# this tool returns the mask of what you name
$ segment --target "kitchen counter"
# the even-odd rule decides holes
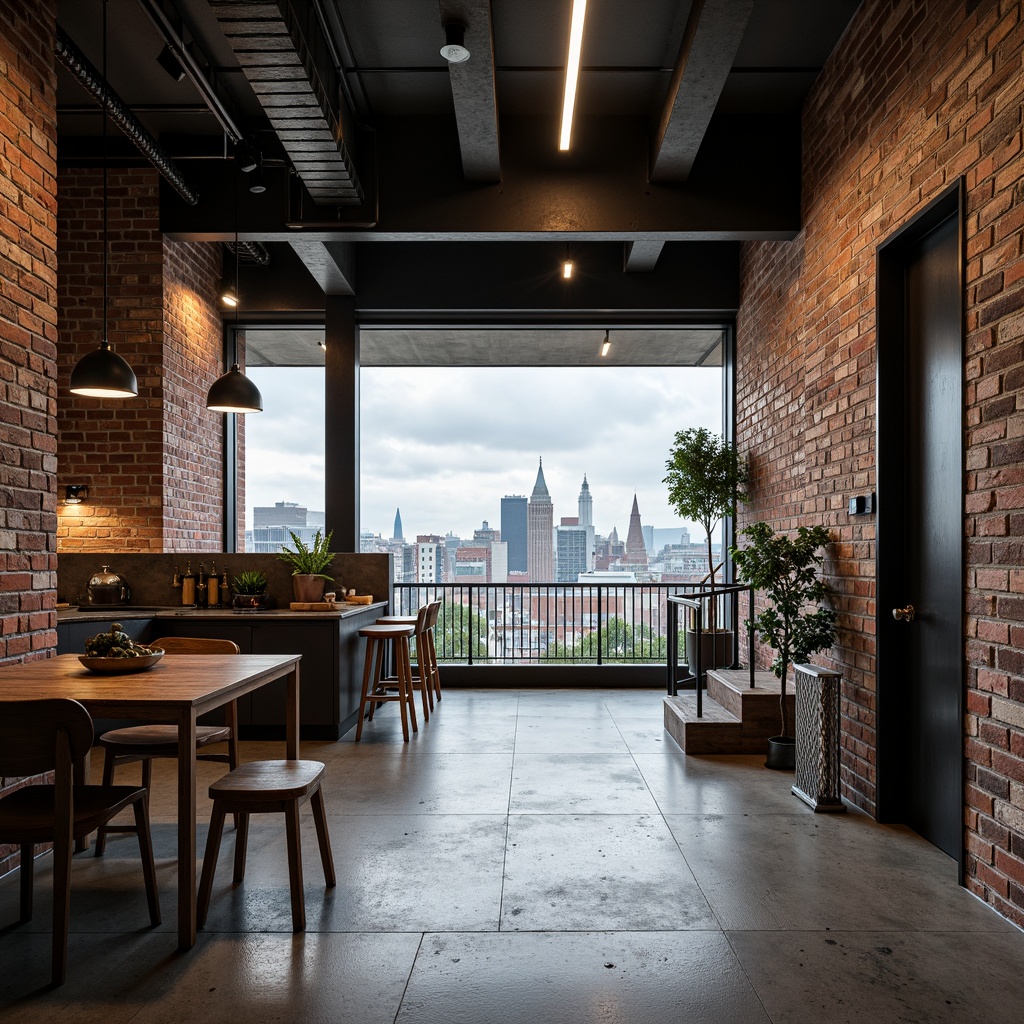
[[[287,608],[257,611],[238,611],[231,609],[197,609],[178,606],[89,606],[59,610],[57,626],[58,653],[81,653],[90,637],[109,628],[110,622],[120,622],[131,639],[144,644],[168,636],[210,637],[233,640],[247,654],[301,654],[300,723],[302,736],[312,739],[337,739],[357,722],[365,646],[358,630],[372,623],[388,609],[388,601],[378,601],[368,605],[344,603],[329,611],[298,611]],[[238,706],[240,734],[243,738],[264,739],[283,735],[284,723],[281,710],[285,705],[278,681],[242,698]]]
[[[352,604],[339,602],[335,610],[311,611],[298,611],[287,608],[252,611],[227,608],[203,609],[175,606],[148,607],[144,606],[86,606],[57,610],[57,624],[85,622],[103,622],[145,619],[189,618],[201,621],[228,620],[235,622],[242,620],[333,620],[344,619],[374,610],[381,614],[387,606],[387,601],[378,601],[370,604]]]

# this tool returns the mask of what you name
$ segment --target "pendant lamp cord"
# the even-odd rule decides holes
[[[109,250],[108,215],[108,172],[107,149],[107,101],[105,96],[102,105],[102,159],[103,163],[102,180],[103,202],[103,334],[102,339],[104,343],[108,343],[108,272]],[[102,74],[104,83],[108,83],[107,72],[107,20],[108,0],[103,0],[102,21]]]

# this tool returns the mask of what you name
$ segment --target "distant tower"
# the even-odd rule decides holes
[[[587,537],[587,562],[585,571],[593,570],[594,566],[595,544],[595,532],[593,522],[593,501],[585,473],[578,501],[578,512],[579,526],[586,529]]]
[[[508,572],[527,572],[528,564],[528,502],[526,496],[514,495],[506,495],[501,500],[501,518],[500,529],[501,539],[508,544]]]
[[[647,566],[648,562],[647,551],[645,545],[636,495],[634,495],[634,499],[630,519],[625,551],[625,560],[627,564]]]
[[[554,567],[553,560],[553,505],[546,484],[540,459],[536,482],[528,504],[528,558],[527,570],[530,582],[539,583],[553,582]]]
[[[400,514],[400,509],[396,508],[396,516],[395,518],[393,540],[404,540],[402,524]]]

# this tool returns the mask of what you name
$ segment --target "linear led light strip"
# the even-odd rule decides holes
[[[574,109],[578,82],[586,6],[586,0],[573,0],[567,61],[559,149],[563,151],[569,150],[571,137]]]

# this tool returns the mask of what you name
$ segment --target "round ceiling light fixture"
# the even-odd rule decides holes
[[[451,64],[463,63],[471,56],[470,51],[464,46],[465,26],[456,22],[450,22],[445,25],[446,44],[440,49],[440,54]]]

